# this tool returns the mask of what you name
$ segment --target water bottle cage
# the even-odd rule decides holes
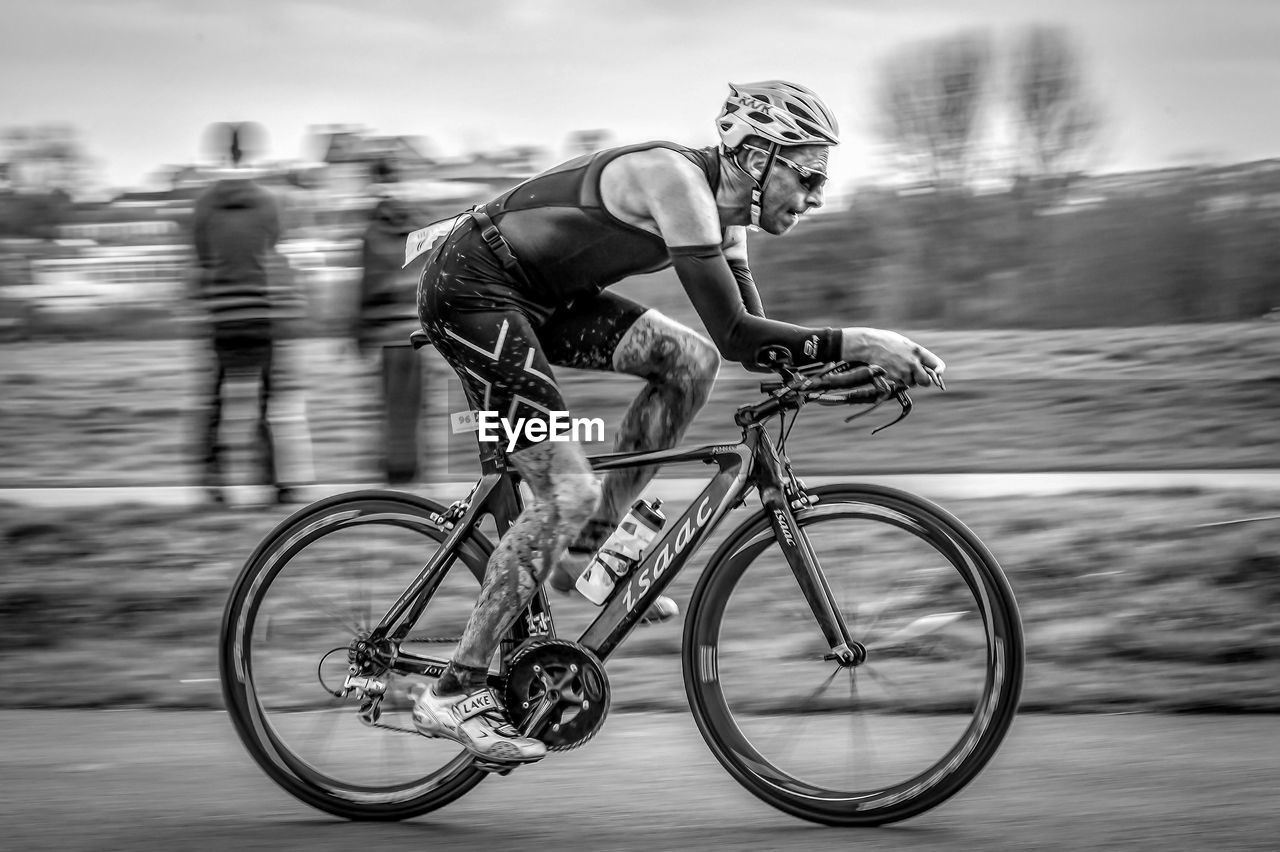
[[[473,487],[470,493],[464,498],[455,501],[442,513],[434,513],[430,514],[430,520],[445,529],[452,530],[464,515],[476,493],[476,488]]]
[[[601,564],[605,566],[611,575],[616,578],[620,578],[640,561],[638,557],[634,558],[627,554],[618,550],[601,548],[597,553],[596,558]],[[606,560],[599,559],[604,554],[614,558],[618,564],[626,565],[626,571],[622,574],[617,574],[613,569],[612,563]]]

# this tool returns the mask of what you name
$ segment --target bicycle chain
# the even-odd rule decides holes
[[[379,722],[374,722],[370,723],[365,723],[368,727],[386,730],[397,733],[407,734],[415,736],[419,736],[419,732],[414,729],[389,725]]]
[[[460,641],[461,637],[437,637],[409,636],[401,640],[401,644],[410,643],[439,643],[443,644],[450,643],[456,643]]]

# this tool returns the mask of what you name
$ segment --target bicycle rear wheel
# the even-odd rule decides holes
[[[912,494],[873,486],[834,486],[812,490],[819,503],[796,513],[854,640],[866,647],[866,662],[849,669],[823,657],[830,652],[763,512],[732,533],[712,558],[691,599],[683,649],[686,690],[699,728],[715,756],[748,791],[779,809],[814,822],[841,826],[878,825],[914,816],[940,804],[972,780],[993,755],[1015,716],[1022,681],[1023,641],[1016,601],[996,559],[966,527],[939,507]]]
[[[395,820],[416,816],[444,805],[466,793],[485,777],[459,745],[446,740],[422,738],[413,731],[408,687],[424,680],[406,676],[395,664],[396,648],[384,647],[371,651],[371,674],[389,685],[375,726],[360,720],[358,694],[338,698],[353,657],[353,646],[379,622],[449,534],[433,519],[444,507],[406,493],[369,491],[335,496],[304,509],[279,525],[251,555],[234,586],[222,623],[220,653],[223,693],[231,720],[251,755],[273,780],[300,800],[327,812],[350,819]],[[474,533],[459,548],[457,560],[445,576],[400,650],[431,658],[446,659],[474,605],[491,545]]]

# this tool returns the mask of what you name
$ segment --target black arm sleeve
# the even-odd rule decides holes
[[[719,245],[669,247],[673,265],[685,290],[723,358],[749,364],[754,363],[759,349],[767,345],[782,345],[790,351],[795,365],[838,360],[841,347],[841,332],[837,329],[804,327],[751,315],[746,310],[733,273]]]
[[[729,260],[729,266],[737,282],[742,301],[747,313],[754,317],[765,318],[766,316],[761,299],[750,269],[743,263]]]

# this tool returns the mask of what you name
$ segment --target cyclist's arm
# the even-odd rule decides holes
[[[732,226],[727,229],[726,240],[723,246],[725,257],[736,280],[744,306],[748,314],[762,318],[766,316],[760,296],[747,261],[746,229],[741,226]]]
[[[839,359],[841,348],[841,333],[838,329],[805,327],[754,316],[747,311],[736,279],[721,244],[720,220],[713,196],[700,170],[674,152],[666,152],[676,159],[663,163],[652,157],[637,167],[637,205],[653,222],[668,248],[677,275],[723,358],[753,364],[759,350],[766,345],[780,345],[788,349],[795,365]]]

